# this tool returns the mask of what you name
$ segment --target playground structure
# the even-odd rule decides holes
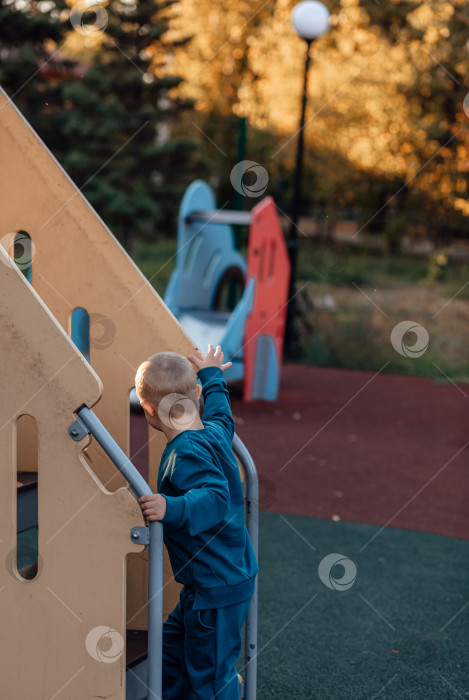
[[[207,183],[197,179],[188,188],[179,207],[176,265],[164,296],[165,302],[197,345],[204,348],[209,342],[223,346],[225,358],[232,361],[232,366],[226,373],[227,382],[244,379],[244,399],[276,400],[278,394],[285,327],[290,269],[289,259],[274,200],[267,196],[249,212],[217,210],[213,191]],[[231,313],[219,309],[220,301],[230,281],[243,284],[244,289],[241,297]],[[233,225],[249,225],[247,264],[241,254],[234,246]]]
[[[149,535],[135,495],[156,489],[156,470],[164,445],[164,438],[153,430],[139,450],[146,452],[146,468],[139,474],[130,461],[130,397],[136,369],[141,360],[157,351],[172,350],[186,355],[197,350],[167,308],[2,90],[0,94],[0,167],[3,199],[0,242],[0,331],[2,355],[0,506],[0,553],[5,564],[0,573],[0,613],[2,621],[0,688],[2,697],[81,700],[98,696],[135,700],[146,698],[147,636],[153,641],[155,676],[149,680],[149,698],[160,698],[158,646],[162,619],[174,606],[179,593],[165,553],[162,566],[161,525],[151,526]],[[246,491],[251,536],[256,544],[257,483],[254,465],[238,439],[233,441]],[[246,676],[243,695],[249,700],[255,699],[256,611],[254,598],[246,628],[248,638]],[[37,527],[37,561],[18,571],[19,534]],[[104,636],[117,645],[111,658],[97,645]],[[163,610],[158,613],[162,597],[149,592],[149,549],[154,575],[150,583],[156,594],[164,586]],[[154,613],[146,610],[153,599]]]

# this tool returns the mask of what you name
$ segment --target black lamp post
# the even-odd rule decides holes
[[[296,313],[296,281],[298,246],[298,225],[301,202],[301,189],[303,169],[304,137],[305,118],[307,98],[308,75],[310,64],[310,49],[313,41],[327,32],[329,25],[329,12],[323,4],[315,0],[305,0],[295,6],[292,12],[292,23],[298,35],[306,41],[306,47],[303,88],[295,170],[293,182],[293,197],[291,215],[291,225],[288,245],[291,267],[287,314],[285,345],[287,353],[292,355],[296,341],[294,325],[294,320]]]

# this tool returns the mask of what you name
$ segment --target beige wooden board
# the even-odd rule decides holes
[[[34,419],[26,415],[24,415],[21,420],[23,424],[22,429],[22,434],[25,438],[18,442],[17,451],[17,459],[18,471],[24,471],[33,472],[37,471],[37,451],[35,447],[37,440],[37,428]]]
[[[172,350],[187,355],[196,349],[176,320],[127,254],[4,93],[0,90],[0,183],[2,194],[2,208],[0,214],[0,240],[5,248],[11,245],[16,231],[23,230],[30,235],[33,245],[32,284],[64,329],[70,333],[72,311],[79,306],[85,308],[90,315],[90,361],[103,382],[104,392],[97,410],[98,415],[124,451],[128,452],[129,434],[129,392],[134,383],[135,372],[140,362],[153,353],[164,350]],[[97,451],[90,448],[89,452],[95,470],[111,491],[124,483],[123,477],[117,476],[111,464],[97,455]],[[154,447],[150,460],[152,465],[164,446],[162,439]],[[155,485],[156,477],[153,470],[150,486]]]
[[[0,338],[2,399],[0,403],[0,583],[0,663],[1,697],[18,700],[62,698],[73,700],[96,697],[125,698],[125,651],[109,664],[92,657],[108,651],[103,642],[96,647],[102,626],[116,630],[115,640],[125,639],[126,555],[130,552],[141,552],[143,548],[132,543],[129,533],[132,526],[145,524],[138,503],[127,486],[111,493],[103,487],[82,456],[82,451],[87,439],[78,444],[69,437],[68,428],[74,419],[73,412],[81,405],[93,406],[100,397],[102,386],[98,377],[4,251],[0,247]],[[32,581],[22,580],[16,569],[16,524],[17,418],[25,413],[37,421],[38,445],[39,572]]]
[[[10,250],[16,232],[23,229],[31,236],[33,247],[32,284],[64,329],[69,333],[72,311],[77,307],[84,307],[90,315],[90,362],[104,384],[103,398],[96,407],[96,413],[124,451],[129,453],[129,392],[134,383],[135,371],[142,360],[158,351],[171,350],[187,355],[196,349],[173,316],[130,258],[4,93],[0,90],[0,186],[2,193],[2,207],[0,211],[0,243]],[[146,585],[146,568],[132,556],[128,567],[136,566],[129,588],[129,628],[145,629],[147,624],[145,602],[140,596]],[[125,481],[98,447],[92,443],[87,450],[90,464],[101,481],[112,491],[124,485]],[[149,484],[156,491],[157,469],[165,442],[164,437],[152,431],[149,453]],[[179,587],[170,583],[165,589],[165,611],[169,613],[177,599]],[[27,455],[22,468],[30,468]],[[170,572],[169,562],[166,556],[165,569]]]
[[[135,371],[142,360],[158,351],[171,350],[186,355],[194,352],[195,347],[161,299],[67,175],[0,88],[0,185],[3,205],[0,210],[0,243],[11,251],[15,234],[20,230],[26,231],[32,239],[32,285],[66,332],[70,334],[71,314],[76,307],[84,307],[90,315],[90,361],[103,383],[103,395],[95,409],[98,416],[124,451],[129,455],[129,392],[134,382]],[[146,599],[147,551],[139,556],[129,555],[128,629],[147,629]],[[97,445],[91,442],[86,452],[87,461],[106,488],[113,492],[126,482]],[[164,436],[151,430],[149,446],[149,485],[156,491],[157,469],[165,443]],[[173,580],[168,558],[165,553],[165,592],[164,607],[166,615],[174,606],[179,596],[179,587]],[[21,469],[36,469],[26,443],[20,454]]]

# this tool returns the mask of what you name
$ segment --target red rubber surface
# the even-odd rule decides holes
[[[469,386],[437,385],[434,380],[394,375],[377,375],[365,372],[288,365],[283,367],[280,399],[274,404],[255,402],[247,404],[235,397],[231,400],[238,432],[252,454],[261,477],[260,508],[264,510],[324,518],[337,516],[345,520],[404,528],[469,539],[469,411]]]

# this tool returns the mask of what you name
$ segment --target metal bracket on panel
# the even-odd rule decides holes
[[[90,432],[86,425],[78,417],[77,420],[70,426],[68,431],[70,435],[74,441],[79,441],[83,439]]]
[[[131,530],[131,540],[136,544],[149,545],[149,527],[134,526]]]

